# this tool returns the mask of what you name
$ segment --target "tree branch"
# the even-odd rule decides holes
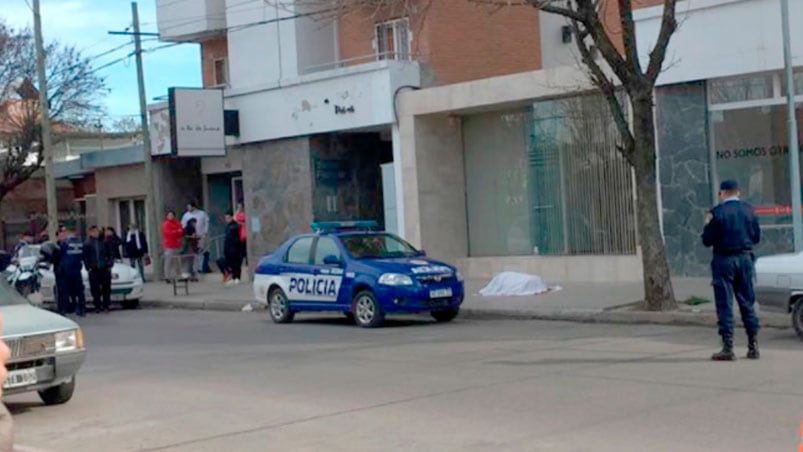
[[[641,74],[642,70],[638,54],[637,38],[635,28],[632,11],[632,4],[631,0],[618,0],[619,6],[619,16],[622,29],[622,36],[626,60],[632,72],[637,74]]]
[[[677,27],[676,14],[676,0],[664,0],[664,8],[661,27],[656,43],[650,54],[649,64],[646,75],[650,82],[654,85],[661,70],[666,54],[670,39]]]

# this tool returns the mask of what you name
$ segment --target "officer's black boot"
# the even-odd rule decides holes
[[[747,358],[756,360],[760,358],[760,354],[758,346],[757,337],[755,336],[748,336],[748,347]]]
[[[723,347],[721,351],[716,353],[712,355],[711,359],[715,361],[733,361],[737,358],[733,352],[733,342],[732,338],[723,338]]]

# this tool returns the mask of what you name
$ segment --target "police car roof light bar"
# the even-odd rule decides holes
[[[353,221],[331,222],[315,222],[311,224],[311,228],[315,233],[341,231],[356,230],[369,231],[378,229],[378,225],[377,221],[367,220],[361,221]]]

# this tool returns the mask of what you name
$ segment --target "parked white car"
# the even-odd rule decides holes
[[[792,324],[799,337],[803,340],[803,253],[796,253],[762,257],[756,261],[756,273],[757,277],[755,288],[757,300],[763,309],[788,313],[792,315]]]
[[[138,307],[140,299],[143,297],[144,287],[144,283],[138,271],[130,266],[120,262],[116,262],[112,269],[111,301],[120,303],[123,308],[128,309],[134,309]],[[41,287],[42,301],[46,303],[55,303],[54,293],[55,279],[52,268],[41,271],[42,275]],[[82,268],[82,277],[85,290],[85,296],[88,304],[92,302],[91,292],[89,282],[88,273],[85,268]]]

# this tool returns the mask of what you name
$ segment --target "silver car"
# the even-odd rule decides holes
[[[57,314],[34,307],[4,281],[0,281],[0,309],[4,322],[2,338],[11,350],[11,356],[7,365],[8,377],[2,386],[5,395],[36,391],[46,405],[63,404],[71,399],[75,388],[76,374],[85,360],[85,350],[82,331],[78,324]]]
[[[799,337],[803,340],[803,253],[761,257],[756,261],[756,279],[755,290],[757,300],[763,309],[786,313],[790,313],[792,318],[792,324]]]

